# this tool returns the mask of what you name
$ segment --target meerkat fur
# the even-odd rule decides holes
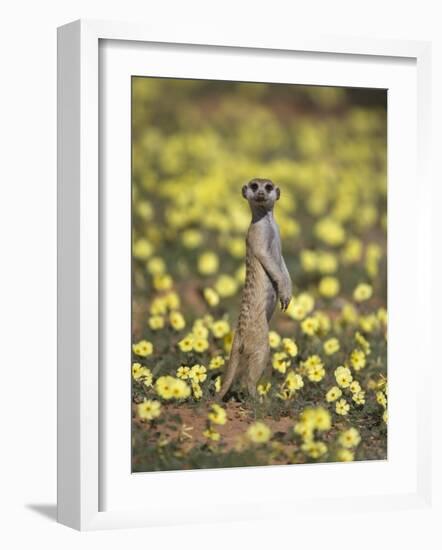
[[[270,320],[274,312],[278,299],[282,310],[286,310],[292,297],[292,283],[282,254],[279,230],[273,216],[274,203],[280,198],[280,190],[268,179],[255,178],[242,188],[242,195],[249,203],[252,217],[246,238],[246,276],[237,325],[232,345],[231,353],[218,398],[222,400],[235,381],[241,378],[249,395],[256,397],[258,382],[270,364],[270,350],[268,338]]]

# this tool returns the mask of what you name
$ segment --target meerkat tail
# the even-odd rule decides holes
[[[226,372],[223,378],[223,382],[220,391],[217,395],[218,400],[222,400],[230,388],[233,382],[238,369],[240,358],[240,348],[239,341],[238,337],[235,337],[233,342],[230,356]]]

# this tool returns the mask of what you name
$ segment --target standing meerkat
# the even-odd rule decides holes
[[[273,216],[273,206],[280,197],[280,190],[268,179],[255,178],[242,188],[242,195],[248,202],[251,210],[252,218],[246,237],[246,278],[240,308],[239,316],[227,369],[218,398],[223,399],[234,381],[240,377],[244,380],[247,391],[252,396],[256,396],[257,383],[270,363],[270,348],[268,338],[269,324],[279,296],[281,310],[286,311],[292,297],[292,283],[282,254],[279,230]]]

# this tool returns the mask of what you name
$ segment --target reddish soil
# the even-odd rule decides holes
[[[184,405],[179,406],[171,404],[163,406],[162,417],[166,418],[170,415],[179,415],[182,420],[181,432],[178,432],[183,445],[183,450],[188,450],[197,444],[207,442],[207,438],[203,434],[207,427],[207,415],[210,408],[209,404],[192,407]],[[245,408],[241,403],[230,401],[224,405],[228,419],[225,425],[215,425],[214,428],[221,434],[225,452],[240,446],[248,426],[255,421],[252,415],[252,411]],[[275,420],[269,417],[264,420],[274,434],[278,432],[287,433],[293,427],[293,419],[286,417]],[[165,438],[173,438],[177,437],[177,431],[162,425],[161,432]],[[150,427],[148,423],[143,423],[134,418],[134,423],[143,430],[149,431]],[[154,440],[156,435],[152,434]]]

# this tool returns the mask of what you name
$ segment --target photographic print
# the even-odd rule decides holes
[[[132,472],[139,472],[374,460],[387,459],[387,90],[373,89],[141,77],[132,77],[132,334],[130,367],[132,388]]]

